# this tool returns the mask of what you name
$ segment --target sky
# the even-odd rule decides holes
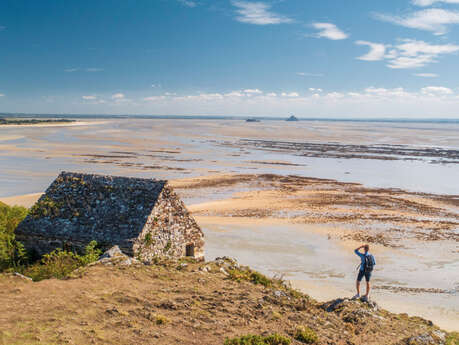
[[[357,0],[134,0],[83,0],[73,1],[51,0],[1,0],[0,5],[0,112],[92,114],[281,116],[351,118],[459,118],[459,0],[389,0],[379,1]]]

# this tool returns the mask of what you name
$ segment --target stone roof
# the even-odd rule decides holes
[[[116,244],[131,240],[139,235],[167,182],[163,180],[107,176],[67,172],[62,172],[50,186],[32,209],[29,215],[19,226],[16,232],[19,236],[23,235],[47,238],[65,239],[82,243],[95,240],[102,244]]]

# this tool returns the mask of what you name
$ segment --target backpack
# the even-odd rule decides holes
[[[370,255],[365,255],[364,272],[372,272],[373,269],[375,265],[375,261],[373,255],[369,254]]]

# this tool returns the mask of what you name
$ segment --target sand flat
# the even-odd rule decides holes
[[[28,208],[32,206],[40,197],[43,193],[34,193],[30,194],[16,196],[6,197],[0,198],[0,201],[8,205],[22,206]]]

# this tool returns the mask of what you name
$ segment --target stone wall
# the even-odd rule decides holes
[[[193,245],[194,253],[193,257],[197,259],[204,259],[204,236],[201,230],[183,203],[176,194],[169,186],[165,186],[158,199],[158,201],[134,246],[134,255],[143,261],[152,261],[155,256],[164,256],[172,258],[186,256],[186,245]]]
[[[166,181],[149,179],[118,177],[63,172],[56,178],[16,230],[17,237],[25,246],[41,255],[58,247],[69,247],[80,250],[92,240],[96,240],[104,249],[117,244],[125,254],[142,256],[146,260],[151,260],[154,255],[164,255],[172,257],[184,256],[184,249],[187,244],[193,243],[197,249],[196,254],[203,256],[203,235],[199,227],[191,216],[182,202],[170,187],[166,187]]]

